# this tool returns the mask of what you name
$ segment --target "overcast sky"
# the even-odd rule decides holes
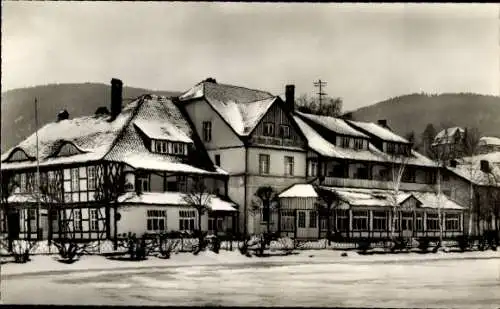
[[[267,90],[275,94],[282,94],[286,83],[295,83],[297,94],[314,92],[313,81],[319,78],[328,82],[326,93],[343,98],[345,110],[349,110],[402,94],[417,92],[472,92],[497,95],[500,89],[499,58],[499,15],[497,5],[491,4],[363,4],[321,4],[207,3],[55,2],[2,2],[2,90],[50,83],[91,82],[109,82],[112,77],[121,78],[126,85],[154,89],[183,91],[207,77],[214,77],[220,82]]]

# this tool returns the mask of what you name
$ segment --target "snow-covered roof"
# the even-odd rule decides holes
[[[133,192],[128,192],[118,197],[117,202],[120,203],[149,204],[171,206],[189,206],[189,204],[186,200],[187,193],[175,192],[144,192],[140,194]],[[205,200],[208,201],[208,208],[213,211],[236,211],[235,206],[237,205],[232,202],[224,200],[215,195],[207,195],[208,196],[203,196],[201,200]]]
[[[307,119],[316,123],[324,127],[333,132],[343,135],[347,135],[356,137],[369,138],[368,136],[352,127],[343,119],[327,116],[323,116],[304,113],[300,112],[295,112],[298,116],[304,119]]]
[[[121,161],[126,164],[127,164],[136,169],[152,170],[159,171],[179,172],[188,173],[198,174],[215,175],[217,174],[222,175],[227,175],[227,172],[219,168],[215,171],[210,171],[188,164],[182,162],[174,159],[173,156],[165,156],[162,154],[146,153],[141,154],[132,154],[123,157]]]
[[[342,200],[343,200],[352,206],[374,206],[389,207],[392,205],[393,197],[393,193],[391,190],[371,189],[349,188],[325,187],[321,188],[332,190],[338,193]],[[419,207],[435,209],[439,207],[437,194],[432,192],[408,191],[402,191],[397,194],[396,201],[399,205],[412,196],[422,203]],[[447,198],[445,194],[441,194],[441,209],[455,209],[460,210],[465,208]]]
[[[345,159],[364,161],[383,162],[390,162],[394,161],[394,158],[388,154],[379,150],[369,142],[368,150],[362,150],[339,147],[331,143],[324,138],[308,124],[299,117],[297,116],[292,116],[307,140],[309,148],[315,151],[319,154],[326,157]],[[412,156],[408,158],[407,164],[422,166],[435,166],[433,161],[415,151],[412,151]]]
[[[193,143],[192,139],[188,136],[180,129],[174,125],[168,122],[162,121],[149,121],[143,119],[134,121],[134,124],[147,136],[151,139],[165,140],[174,142]]]
[[[248,136],[254,129],[271,106],[276,101],[277,97],[267,92],[236,86],[204,81],[194,86],[178,98],[182,101],[205,98],[208,102],[234,130],[239,136]]]
[[[312,184],[296,184],[279,194],[279,198],[285,198],[306,197],[311,197],[315,198],[319,196],[318,195],[315,190]]]
[[[38,130],[39,150],[39,158],[41,166],[55,164],[62,164],[86,161],[90,161],[102,159],[112,146],[118,134],[129,121],[133,115],[133,111],[140,105],[140,100],[135,100],[124,107],[122,111],[114,121],[110,121],[109,116],[86,116],[49,123]],[[18,148],[22,149],[29,156],[36,159],[36,135],[35,133],[2,155],[2,161],[8,158],[12,151]],[[64,157],[53,157],[56,151],[60,150],[61,144],[69,142],[85,152],[85,153]],[[3,162],[2,169],[31,167],[37,164],[33,161],[23,161],[19,162]]]
[[[500,186],[500,152],[491,152],[493,153],[482,154],[471,157],[465,157],[458,160],[456,167],[447,166],[447,169],[459,176],[477,185],[488,186]],[[481,172],[480,163],[483,160],[488,161],[490,169],[490,173]]]
[[[500,146],[500,138],[496,137],[483,136],[485,137],[481,137],[479,141],[479,145],[489,145]]]
[[[385,141],[405,143],[409,143],[409,141],[402,137],[396,134],[390,130],[377,124],[370,122],[366,122],[347,120],[347,123],[350,123],[372,134]]]
[[[320,186],[321,189],[333,191],[338,194],[339,198],[345,203],[352,206],[381,207],[392,207],[394,196],[392,190],[372,189],[328,187],[330,186]],[[400,191],[396,197],[397,204],[400,205],[412,196],[416,199],[421,202],[420,208],[439,208],[437,193],[428,192],[408,191]],[[318,196],[314,186],[310,184],[296,184],[279,194],[279,198],[295,198],[304,197],[317,198]],[[444,209],[464,209],[441,193],[441,207]]]
[[[167,135],[173,139],[194,142],[191,138],[195,132],[176,105],[170,100],[165,97],[154,95],[149,95],[140,98],[126,105],[116,119],[110,122],[108,117],[82,117],[49,124],[39,130],[40,158],[40,165],[67,164],[79,162],[88,162],[101,160],[126,163],[136,168],[204,174],[228,174],[222,170],[216,168],[204,153],[203,145],[191,144],[189,156],[183,158],[175,155],[152,153],[141,137],[138,130],[155,137],[166,137]],[[70,142],[86,152],[62,157],[50,157],[65,142]],[[36,156],[34,134],[17,146],[25,151],[30,156]],[[12,169],[32,167],[36,166],[36,161],[2,163],[2,169]],[[8,157],[12,151],[12,149],[2,156],[2,160]]]
[[[433,145],[444,144],[455,143],[454,138],[456,133],[458,132],[462,135],[465,131],[463,128],[459,127],[451,127],[442,130],[435,136]]]

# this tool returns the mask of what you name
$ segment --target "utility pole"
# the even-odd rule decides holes
[[[37,219],[37,241],[40,235],[41,213],[40,192],[40,176],[39,155],[39,150],[38,129],[38,104],[37,99],[36,97],[34,102],[35,114],[35,125],[36,147],[37,172],[36,179],[36,186],[37,208],[37,213],[36,211]]]
[[[323,92],[323,87],[325,87],[327,86],[327,82],[323,81],[320,79],[316,82],[314,82],[314,86],[317,88],[319,88],[319,92],[317,93],[319,101],[319,105],[322,106],[322,102],[323,96],[326,96],[326,94],[327,93]]]

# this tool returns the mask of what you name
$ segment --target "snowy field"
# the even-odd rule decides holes
[[[112,261],[98,256],[86,256],[74,264],[67,265],[56,262],[49,256],[35,256],[31,262],[23,265],[10,263],[2,265],[2,302],[10,304],[136,305],[205,305],[290,306],[425,307],[498,308],[500,301],[500,253],[491,251],[481,252],[422,254],[418,253],[362,256],[350,251],[347,257],[341,257],[339,251],[322,250],[318,251],[302,251],[297,255],[261,258],[247,258],[236,252],[222,252],[218,255],[206,251],[197,256],[186,253],[175,254],[169,261],[153,257],[141,262]]]

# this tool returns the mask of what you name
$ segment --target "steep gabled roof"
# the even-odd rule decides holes
[[[110,117],[105,115],[97,116],[87,116],[76,118],[63,120],[47,124],[38,130],[39,154],[40,165],[65,164],[87,161],[93,161],[102,159],[111,148],[120,131],[123,129],[133,116],[134,112],[140,105],[140,98],[126,105],[122,112],[114,121],[109,121]],[[2,155],[2,161],[8,158],[14,149],[21,149],[29,156],[36,160],[36,133],[33,134],[13,148]],[[63,157],[55,157],[53,156],[60,148],[64,143],[71,143],[84,153]],[[3,162],[2,169],[35,167],[37,161],[23,162]]]
[[[378,150],[375,146],[370,143],[368,145],[368,149],[361,150],[339,147],[331,143],[320,135],[317,131],[299,117],[294,115],[293,118],[302,132],[305,136],[307,140],[309,148],[311,149],[320,155],[327,157],[362,161],[383,162],[392,162],[393,158],[388,154]],[[434,162],[426,157],[412,150],[412,155],[408,160],[407,164],[423,166],[434,166]]]
[[[262,118],[277,99],[277,97],[267,92],[236,86],[204,81],[195,86],[178,98],[182,101],[187,101],[204,98],[210,105],[231,128],[240,137],[248,136],[258,124]]]
[[[377,137],[382,140],[392,142],[409,143],[409,141],[402,137],[396,134],[390,130],[379,125],[371,122],[364,122],[360,121],[346,120],[346,122],[352,125],[356,128],[359,128]]]
[[[189,151],[191,158],[186,159],[176,155],[163,154],[151,152],[145,144],[138,131],[137,124],[143,124],[148,121],[150,124],[162,124],[157,128],[147,128],[151,131],[159,131],[163,127],[167,127],[175,132],[176,136],[180,136],[184,139],[188,138],[193,142],[193,137],[196,133],[189,123],[184,117],[179,108],[170,100],[165,97],[150,95],[144,102],[137,111],[133,119],[124,129],[121,135],[112,149],[104,158],[106,160],[126,163],[136,168],[142,168],[154,170],[179,171],[198,173],[202,173],[200,169],[212,173],[216,171],[214,165],[206,160],[197,160],[192,156],[199,156],[204,152],[203,146],[194,143]],[[185,167],[188,165],[193,167],[191,168]]]
[[[465,131],[463,128],[459,127],[451,127],[442,130],[435,136],[433,145],[445,144],[454,143],[454,138],[457,133],[463,134]]]
[[[204,151],[203,146],[193,142],[196,133],[179,109],[172,101],[160,96],[146,95],[126,105],[115,121],[109,121],[109,116],[90,116],[71,119],[48,124],[39,130],[39,150],[40,166],[48,165],[78,163],[102,160],[125,163],[137,168],[204,174],[215,174],[226,175],[227,173],[215,167],[210,160],[203,157]],[[188,158],[184,158],[174,155],[154,153],[150,151],[139,133],[143,130],[155,137],[165,137],[167,128],[169,138],[192,142]],[[34,134],[2,156],[2,160],[9,157],[12,151],[19,149],[36,158],[36,146]],[[61,157],[52,157],[65,143],[70,143],[79,149],[82,153]],[[13,169],[35,167],[36,161],[4,162],[1,169]]]
[[[346,135],[356,137],[361,137],[367,139],[369,137],[363,133],[351,127],[345,120],[338,118],[327,116],[323,116],[305,113],[299,112],[295,112],[298,116],[307,121],[308,120],[313,122],[331,131],[341,135]]]

